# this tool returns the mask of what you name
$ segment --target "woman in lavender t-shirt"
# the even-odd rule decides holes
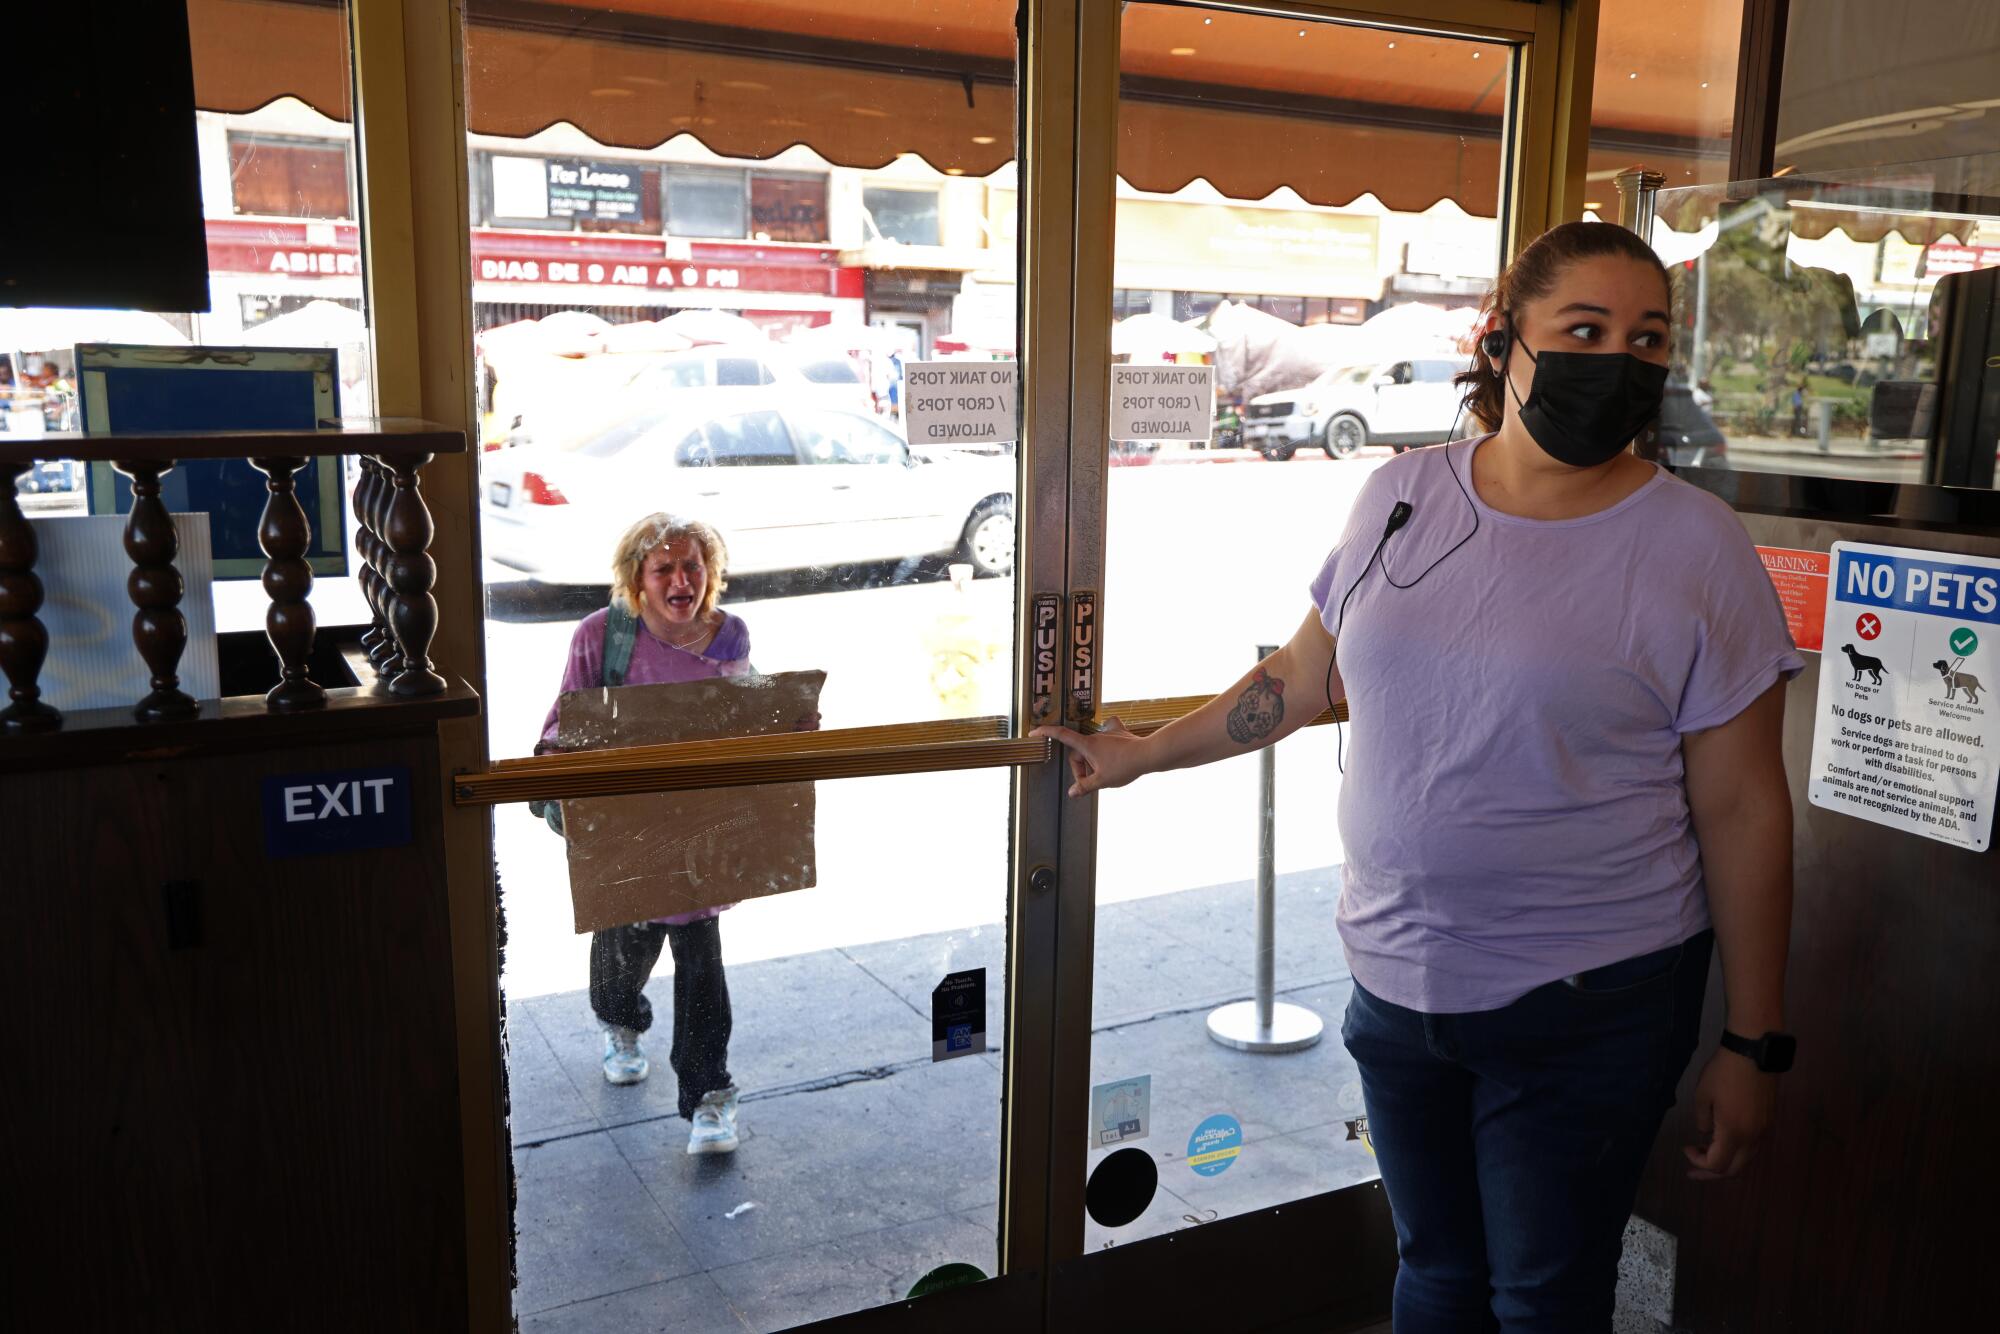
[[[726,1068],[732,1019],[716,907],[594,932],[590,951],[590,997],[593,1011],[605,1030],[604,1077],[614,1085],[646,1080],[650,1065],[638,1042],[652,1022],[651,1004],[642,992],[664,944],[671,947],[675,972],[671,1063],[679,1081],[679,1113],[691,1122],[689,1154],[728,1153],[736,1148],[737,1089]],[[614,553],[612,601],[639,622],[621,684],[661,684],[744,674],[749,671],[749,633],[743,620],[718,608],[728,554],[719,535],[706,523],[659,513],[637,521],[621,538]],[[606,686],[604,667],[609,608],[584,617],[573,636],[559,693]],[[552,705],[544,725],[541,750],[555,745],[558,709]]]
[[[1621,1238],[1653,1140],[1697,1044],[1711,945],[1719,945],[1727,1005],[1723,1046],[1704,1066],[1693,1099],[1703,1143],[1684,1150],[1696,1178],[1738,1173],[1766,1132],[1792,1040],[1780,1031],[1791,902],[1791,802],[1779,748],[1786,682],[1803,667],[1748,535],[1727,506],[1624,450],[1659,409],[1669,362],[1671,294],[1666,271],[1643,241],[1609,224],[1571,223],[1538,238],[1506,270],[1488,301],[1477,365],[1461,377],[1468,407],[1490,435],[1393,457],[1373,472],[1311,590],[1314,607],[1289,644],[1215,701],[1143,740],[1112,723],[1092,736],[1042,728],[1070,748],[1075,795],[1269,746],[1344,697],[1354,716],[1339,815],[1345,857],[1338,923],[1354,983],[1342,1034],[1360,1072],[1372,1136],[1399,1236],[1396,1333],[1610,1330]]]

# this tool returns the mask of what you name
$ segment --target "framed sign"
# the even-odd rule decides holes
[[[286,349],[78,344],[75,357],[84,429],[99,434],[163,431],[313,429],[339,421],[337,351],[330,349]],[[199,460],[180,463],[162,479],[162,499],[170,511],[209,514],[215,579],[261,578],[265,561],[257,536],[267,493],[265,477],[243,460]],[[345,575],[348,571],[341,457],[313,458],[296,478],[296,494],[313,530],[306,557],[316,575]],[[87,505],[91,514],[127,513],[132,505],[130,483],[107,463],[92,463],[89,476]]]

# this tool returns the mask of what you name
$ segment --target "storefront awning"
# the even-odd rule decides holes
[[[647,149],[686,133],[723,156],[765,160],[799,143],[842,166],[881,168],[907,152],[952,175],[985,176],[1014,159],[1014,0],[747,0],[719,8],[709,0],[594,0],[580,4],[467,0],[469,121],[475,133],[521,138],[566,121],[608,146]],[[1231,198],[1258,199],[1287,186],[1312,204],[1343,205],[1370,194],[1395,211],[1420,211],[1447,197],[1472,214],[1491,217],[1497,204],[1507,63],[1505,47],[1165,5],[1131,5],[1124,18],[1120,174],[1137,189],[1167,193],[1200,178]],[[288,94],[339,120],[349,117],[344,9],[336,0],[188,0],[200,106],[244,113]],[[1673,142],[1656,94],[1646,107],[1645,142]],[[1618,166],[1672,155],[1618,149]]]

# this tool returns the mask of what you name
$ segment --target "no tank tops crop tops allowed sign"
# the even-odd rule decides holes
[[[1832,548],[1824,618],[1826,650],[1821,664],[1807,796],[1814,805],[1958,846],[1982,851],[1990,845],[1996,778],[2000,768],[2000,703],[1991,691],[2000,685],[2000,560],[1905,548],[1836,542]]]

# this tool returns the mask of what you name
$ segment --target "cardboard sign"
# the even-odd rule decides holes
[[[1204,365],[1180,366],[1113,366],[1110,438],[1117,440],[1151,440],[1207,442],[1211,439],[1215,402],[1215,367]]]
[[[261,781],[266,857],[277,858],[404,846],[412,841],[411,777],[407,767],[388,767],[269,776]]]
[[[1779,597],[1795,645],[1802,652],[1822,651],[1827,582],[1831,560],[1829,553],[1761,546],[1756,549]]]
[[[911,362],[905,364],[904,405],[908,441],[911,446],[1001,443],[1017,440],[1017,363],[1013,361],[982,362]]]
[[[982,967],[948,974],[934,989],[932,999],[933,1062],[937,1062],[981,1053],[986,1050],[985,994],[986,970]]]
[[[1823,621],[1838,648],[1822,657],[1808,791],[1811,804],[1958,846],[1984,850],[1990,841],[2000,736],[2000,706],[1991,695],[2000,678],[2000,560],[1905,548],[1835,543]]]
[[[816,882],[813,783],[791,783],[571,800],[563,803],[575,929],[579,933],[731,904],[747,899],[812,887]],[[588,749],[785,733],[816,713],[825,673],[815,671],[578,691],[560,697],[557,742],[564,749]]]

